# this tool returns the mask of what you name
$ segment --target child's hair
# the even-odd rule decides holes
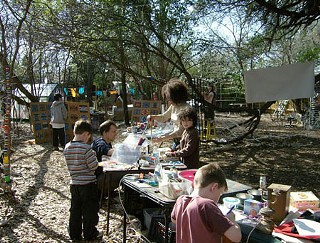
[[[199,168],[195,174],[194,183],[195,188],[203,188],[207,186],[212,183],[218,183],[220,189],[223,186],[227,192],[228,187],[227,186],[226,178],[224,173],[220,166],[216,163],[210,163]]]
[[[74,127],[73,132],[74,130],[74,134],[81,134],[85,132],[90,132],[88,133],[92,134],[92,127],[88,120],[81,120],[83,119],[76,121]]]
[[[196,127],[197,123],[197,112],[194,108],[190,107],[187,107],[183,109],[179,112],[178,117],[180,121],[181,124],[181,120],[184,119],[188,118],[192,120],[193,122],[193,127]]]
[[[111,120],[108,120],[104,122],[99,126],[99,131],[102,136],[104,132],[108,132],[109,131],[111,126],[113,125],[113,126],[117,127],[116,123],[115,122]]]

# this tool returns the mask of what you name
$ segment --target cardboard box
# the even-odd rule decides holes
[[[297,208],[299,210],[314,209],[318,209],[319,207],[319,200],[314,194],[312,191],[307,191],[303,192],[291,192],[290,195],[290,206]]]
[[[259,213],[260,209],[264,207],[264,203],[253,199],[248,199],[244,200],[244,213],[248,215],[255,216]]]

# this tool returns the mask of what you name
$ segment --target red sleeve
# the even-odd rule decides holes
[[[200,212],[202,215],[201,217],[204,221],[204,225],[207,225],[209,231],[214,232],[222,236],[230,227],[234,225],[230,220],[223,215],[221,211],[216,204],[212,201],[211,203],[204,203],[201,208]]]
[[[180,206],[178,206],[181,202],[181,200],[182,196],[180,196],[176,201],[176,202],[171,213],[171,218],[175,220],[177,220],[176,213],[177,215],[177,208]]]

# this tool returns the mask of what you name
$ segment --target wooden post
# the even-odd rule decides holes
[[[11,126],[11,99],[12,93],[10,75],[10,68],[7,66],[5,69],[5,88],[6,92],[5,99],[5,111],[2,128],[4,134],[3,153],[4,175],[5,188],[3,188],[5,192],[7,192],[11,191],[11,187],[10,168],[10,154],[11,138],[10,134]]]

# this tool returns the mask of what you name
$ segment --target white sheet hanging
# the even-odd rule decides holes
[[[245,86],[245,95],[247,103],[264,102],[278,100],[304,98],[309,98],[313,96],[314,92],[314,62],[309,62],[307,63],[301,63],[286,65],[279,67],[273,67],[269,68],[252,70],[244,72]]]

